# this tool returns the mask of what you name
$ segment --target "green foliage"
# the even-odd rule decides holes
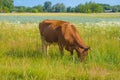
[[[12,12],[14,7],[13,2],[13,0],[0,0],[0,12]]]
[[[101,4],[99,5],[103,6],[104,10],[110,10],[111,8],[112,7],[108,4]]]
[[[51,12],[52,5],[51,7],[52,3],[49,1],[47,1],[45,2],[43,8],[44,6],[44,12]]]
[[[71,12],[71,7],[67,7],[67,12]]]
[[[65,5],[63,3],[59,4],[61,3],[56,3],[58,4],[53,5],[52,10],[52,12],[65,12]]]
[[[38,13],[38,9],[33,9],[32,12],[37,13]]]
[[[40,5],[38,5],[33,7],[29,7],[19,6],[14,8],[14,11],[17,12],[33,12],[34,13],[43,12],[43,7]]]
[[[96,3],[90,2],[88,3],[84,4],[86,5],[79,4],[76,8],[76,12],[87,13],[98,13],[103,12],[103,7],[100,5]]]
[[[29,7],[27,7],[25,12],[32,12],[33,8]]]
[[[20,12],[22,12],[26,11],[26,7],[22,6],[20,7],[16,7],[15,6],[14,11]]]
[[[80,4],[76,7],[75,11],[76,9],[76,12],[84,12],[84,6],[81,4]]]
[[[75,12],[75,8],[73,7],[67,7],[67,10],[65,11],[70,12]]]
[[[118,6],[113,6],[112,8],[113,12],[120,12],[120,5],[116,5]]]
[[[4,12],[8,13],[9,12],[9,8],[7,7],[3,7]]]
[[[34,13],[43,12],[72,12],[87,13],[95,13],[110,12],[120,12],[120,5],[111,6],[107,4],[100,4],[93,2],[89,1],[91,2],[87,2],[84,4],[80,4],[75,7],[67,7],[62,3],[58,3],[52,6],[52,3],[50,1],[46,1],[43,6],[41,5],[34,6],[32,7],[18,6],[14,6],[13,1],[14,0],[0,0],[0,12],[7,12],[5,13],[10,12],[30,12]]]
[[[32,7],[38,10],[38,12],[43,12],[43,7],[41,5],[37,5],[37,6]]]

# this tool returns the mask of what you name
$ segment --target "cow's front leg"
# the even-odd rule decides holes
[[[74,56],[73,51],[74,50],[70,51],[72,58],[73,61],[75,61],[75,57]]]
[[[42,47],[42,55],[45,55],[43,56],[48,55],[49,45],[45,40],[43,36],[41,37]]]
[[[41,35],[41,39],[42,47],[42,55],[46,54],[45,53],[45,41],[43,37]]]
[[[49,47],[50,46],[46,44],[46,55],[48,55]]]
[[[59,48],[61,55],[62,58],[64,55],[64,51],[62,46],[60,45],[59,44]]]

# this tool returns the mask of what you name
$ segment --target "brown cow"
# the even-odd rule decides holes
[[[86,46],[79,35],[78,31],[77,30],[74,25],[73,25],[70,23],[65,21],[55,20],[45,20],[39,24],[40,34],[41,34],[42,48],[42,52],[45,53],[45,51],[48,55],[48,48],[51,43],[57,43],[59,47],[61,54],[64,55],[63,49],[65,48],[66,50],[70,51],[71,55],[73,55],[73,50],[77,50],[76,51],[78,55],[78,56],[81,60],[82,62],[85,58],[85,57],[88,53],[88,49],[90,48]]]

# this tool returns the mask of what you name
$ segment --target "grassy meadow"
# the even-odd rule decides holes
[[[25,13],[13,13],[11,14],[0,14],[0,80],[120,80],[120,15],[119,13],[115,13],[87,14],[75,14],[68,13],[70,14],[62,13],[44,13],[35,14]],[[70,22],[74,24],[77,28],[81,36],[87,45],[88,45],[93,49],[89,51],[89,54],[85,63],[83,63],[79,62],[75,51],[74,53],[75,61],[73,61],[71,56],[70,56],[69,52],[65,51],[65,54],[63,58],[61,58],[58,46],[50,45],[49,55],[45,56],[42,56],[41,47],[41,43],[39,31],[38,27],[38,23],[43,20],[48,18],[49,19],[56,19],[65,20]],[[58,17],[62,17],[63,18],[58,18]]]

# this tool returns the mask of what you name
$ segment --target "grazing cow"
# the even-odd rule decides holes
[[[76,50],[78,56],[81,60],[82,62],[85,58],[85,57],[88,53],[88,49],[90,48],[86,46],[79,35],[78,31],[77,30],[74,25],[70,23],[65,21],[55,20],[45,20],[39,24],[39,28],[41,36],[42,46],[42,52],[45,53],[45,51],[48,55],[48,48],[51,43],[57,43],[59,47],[61,54],[62,55],[64,55],[63,49],[65,48],[66,50],[70,51],[71,55],[73,55],[73,50]]]

